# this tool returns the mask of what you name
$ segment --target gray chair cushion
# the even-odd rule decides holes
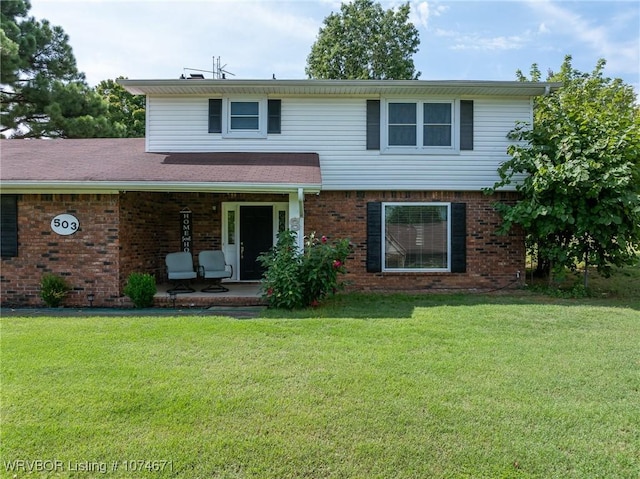
[[[196,279],[197,273],[194,268],[191,252],[177,252],[167,254],[165,261],[167,268],[168,279],[172,280]]]
[[[230,266],[226,264],[223,252],[219,250],[212,250],[210,251],[203,251],[199,253],[198,259],[201,276],[206,279],[219,279],[230,278],[233,274]]]

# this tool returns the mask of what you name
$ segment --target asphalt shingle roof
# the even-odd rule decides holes
[[[146,153],[144,139],[67,139],[47,140],[0,140],[0,180],[6,184],[28,181],[45,182],[84,182],[88,184],[105,182],[126,184],[131,182],[182,183],[224,183],[249,185],[258,184],[318,186],[322,183],[318,153],[271,152],[267,153],[241,152],[176,153]]]

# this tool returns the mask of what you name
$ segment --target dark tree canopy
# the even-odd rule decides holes
[[[0,38],[2,49],[2,68],[0,78],[0,133],[16,138],[61,137],[69,138],[111,136],[116,135],[110,122],[105,116],[108,107],[86,83],[83,74],[77,70],[76,62],[67,36],[61,27],[52,25],[46,20],[39,21],[27,16],[31,6],[29,0],[1,0],[0,5]]]
[[[343,3],[339,13],[332,13],[326,18],[322,27],[307,59],[306,73],[309,78],[324,79],[417,79],[421,73],[415,71],[412,55],[416,53],[420,42],[418,31],[409,20],[410,7],[408,2],[394,10],[385,10],[372,0],[356,0],[351,3]]]
[[[620,80],[603,76],[605,61],[601,59],[591,73],[583,73],[572,68],[571,57],[567,56],[559,72],[549,74],[548,80],[562,82],[562,87],[553,94],[535,99],[534,125],[518,125],[510,136],[518,142],[507,150],[512,158],[499,168],[501,180],[493,188],[498,188],[517,181],[517,189],[523,196],[516,204],[499,206],[504,220],[504,232],[516,225],[523,227],[529,236],[530,244],[535,246],[539,259],[554,267],[575,269],[578,264],[593,265],[606,275],[611,267],[635,263],[640,246],[640,111],[634,89]],[[533,82],[541,77],[537,66],[533,65],[531,75]],[[524,75],[518,71],[518,77],[524,81]],[[587,278],[585,266],[585,287]]]

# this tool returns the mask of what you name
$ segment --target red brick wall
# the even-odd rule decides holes
[[[524,272],[525,262],[524,235],[519,231],[501,237],[495,232],[501,221],[492,204],[498,201],[514,201],[516,197],[512,194],[506,193],[490,196],[477,192],[323,192],[319,195],[307,195],[305,201],[305,231],[336,238],[349,238],[355,246],[355,251],[347,262],[348,273],[346,279],[352,283],[352,289],[369,290],[427,290],[450,289],[490,289],[514,287],[518,285],[517,271]],[[467,204],[467,273],[384,272],[380,273],[367,273],[366,268],[366,250],[367,246],[366,227],[367,203],[376,201],[389,202],[462,202]]]
[[[237,195],[206,193],[143,193],[129,192],[121,194],[121,281],[123,286],[130,272],[148,272],[154,274],[158,282],[166,282],[165,255],[171,252],[181,251],[181,221],[180,210],[187,209],[192,212],[192,252],[195,263],[197,255],[201,250],[221,249],[222,213],[221,202],[232,201],[259,202],[288,202],[288,195],[258,194],[247,194]]]
[[[87,295],[91,291],[96,297],[95,305],[116,305],[120,303],[120,296],[117,273],[119,266],[119,208],[117,195],[40,194],[36,195],[20,195],[18,201],[18,256],[14,258],[2,258],[0,302],[4,305],[41,306],[45,305],[39,295],[39,284],[44,273],[51,273],[64,277],[72,288],[64,303],[68,306],[88,306]],[[78,231],[68,236],[60,236],[51,230],[51,221],[56,215],[64,213],[72,214],[79,220],[80,226]]]
[[[288,195],[242,194],[125,192],[118,195],[80,195],[76,194],[36,195],[20,195],[18,201],[19,252],[16,258],[3,258],[0,281],[0,301],[3,306],[45,306],[39,295],[41,278],[44,273],[53,273],[64,277],[73,289],[65,299],[64,306],[88,306],[87,293],[95,294],[94,306],[119,306],[132,304],[121,292],[131,271],[154,274],[158,283],[166,281],[164,258],[168,252],[180,251],[180,211],[187,207],[192,213],[193,232],[192,251],[195,259],[199,251],[221,248],[221,205],[222,201],[273,202],[288,201]],[[53,217],[64,212],[75,215],[80,223],[80,230],[69,236],[59,236],[51,230],[50,224]]]
[[[0,302],[5,306],[44,306],[38,292],[42,274],[49,272],[64,276],[73,289],[65,301],[66,306],[88,306],[87,293],[95,294],[94,306],[118,306],[131,304],[121,293],[130,272],[147,272],[155,275],[158,283],[166,281],[164,258],[167,253],[180,250],[180,210],[187,208],[192,211],[194,260],[200,250],[220,248],[222,201],[288,201],[287,195],[235,195],[200,193],[162,193],[128,192],[117,195],[92,194],[20,195],[18,200],[19,254],[17,258],[3,258],[0,282]],[[323,192],[319,195],[307,195],[305,202],[305,229],[336,238],[348,237],[356,247],[347,264],[353,289],[374,290],[489,289],[516,286],[516,271],[524,271],[524,240],[520,231],[503,237],[494,233],[500,221],[492,206],[495,201],[514,201],[515,195],[503,194],[491,197],[475,192],[353,192]],[[369,201],[442,202],[465,202],[467,206],[467,273],[366,273],[366,206]],[[80,230],[69,236],[59,236],[51,230],[50,223],[53,217],[62,213],[74,214],[80,222]]]

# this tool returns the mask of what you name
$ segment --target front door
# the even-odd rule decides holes
[[[257,257],[261,254],[270,250],[273,245],[273,206],[241,206],[240,209],[240,271],[240,280],[258,280],[262,278],[263,268],[257,261]]]

